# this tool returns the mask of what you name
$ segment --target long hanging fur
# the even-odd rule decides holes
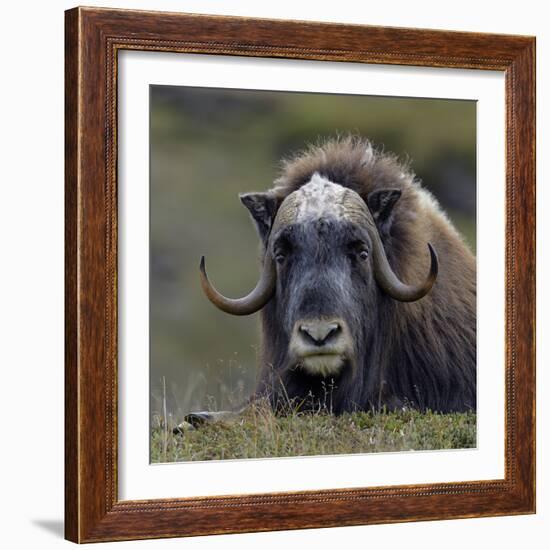
[[[421,186],[410,169],[391,154],[376,151],[368,140],[356,137],[343,137],[313,146],[283,163],[281,174],[271,191],[278,199],[279,204],[289,194],[308,182],[316,172],[334,182],[353,189],[366,201],[369,194],[378,189],[400,189],[402,193],[393,210],[391,225],[387,231],[379,229],[391,267],[403,282],[421,281],[430,266],[426,243],[431,242],[438,253],[440,269],[437,281],[428,295],[415,303],[401,303],[383,295],[378,301],[376,331],[370,336],[368,356],[358,358],[360,364],[352,376],[333,392],[331,407],[337,412],[356,409],[389,408],[408,406],[442,412],[472,410],[476,409],[476,264],[474,256],[432,195]],[[284,354],[273,308],[268,305],[262,312],[263,334],[263,367],[258,393],[267,391],[275,378],[280,378],[290,395],[300,395],[302,381],[298,373],[275,372]],[[359,317],[372,312],[358,312]]]

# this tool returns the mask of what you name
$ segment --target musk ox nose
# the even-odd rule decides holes
[[[352,357],[354,350],[349,328],[344,319],[326,318],[304,318],[295,322],[289,344],[289,356],[296,366],[313,376],[329,377],[337,375]]]
[[[342,331],[341,324],[336,321],[312,320],[313,321],[304,322],[299,324],[299,331],[300,335],[308,344],[312,344],[316,346],[323,346],[336,337]]]

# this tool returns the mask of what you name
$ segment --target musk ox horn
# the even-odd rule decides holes
[[[428,245],[431,261],[430,271],[425,281],[421,284],[417,286],[407,285],[401,282],[397,277],[390,266],[382,243],[377,230],[370,231],[373,248],[373,254],[374,272],[376,280],[379,285],[388,295],[397,300],[404,302],[413,302],[418,300],[425,296],[431,289],[437,277],[438,271],[438,260],[436,252],[429,242]]]
[[[276,271],[275,264],[271,255],[268,251],[264,256],[263,269],[260,278],[256,286],[247,296],[237,299],[228,298],[219,293],[212,285],[208,279],[205,267],[205,257],[201,256],[200,269],[201,286],[208,299],[219,309],[227,313],[235,315],[248,315],[256,312],[266,305],[273,295],[275,291],[276,281]]]

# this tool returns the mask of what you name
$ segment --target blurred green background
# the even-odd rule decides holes
[[[151,235],[150,274],[151,414],[162,411],[164,398],[168,412],[178,422],[189,410],[224,409],[240,403],[253,391],[257,373],[256,361],[259,342],[258,313],[249,317],[234,317],[216,310],[201,293],[198,274],[199,256],[205,254],[210,278],[220,291],[231,297],[244,295],[255,285],[258,275],[258,240],[254,226],[237,196],[239,192],[267,190],[277,175],[280,159],[321,138],[352,132],[368,137],[375,145],[411,161],[413,170],[439,201],[475,253],[476,171],[476,105],[473,101],[298,93],[162,86],[150,86]]]

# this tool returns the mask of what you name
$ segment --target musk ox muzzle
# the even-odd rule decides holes
[[[289,348],[290,363],[312,375],[326,377],[338,375],[343,366],[348,363],[353,355],[353,344],[348,326],[345,320],[340,318],[326,319],[301,319],[295,322],[290,339]]]

